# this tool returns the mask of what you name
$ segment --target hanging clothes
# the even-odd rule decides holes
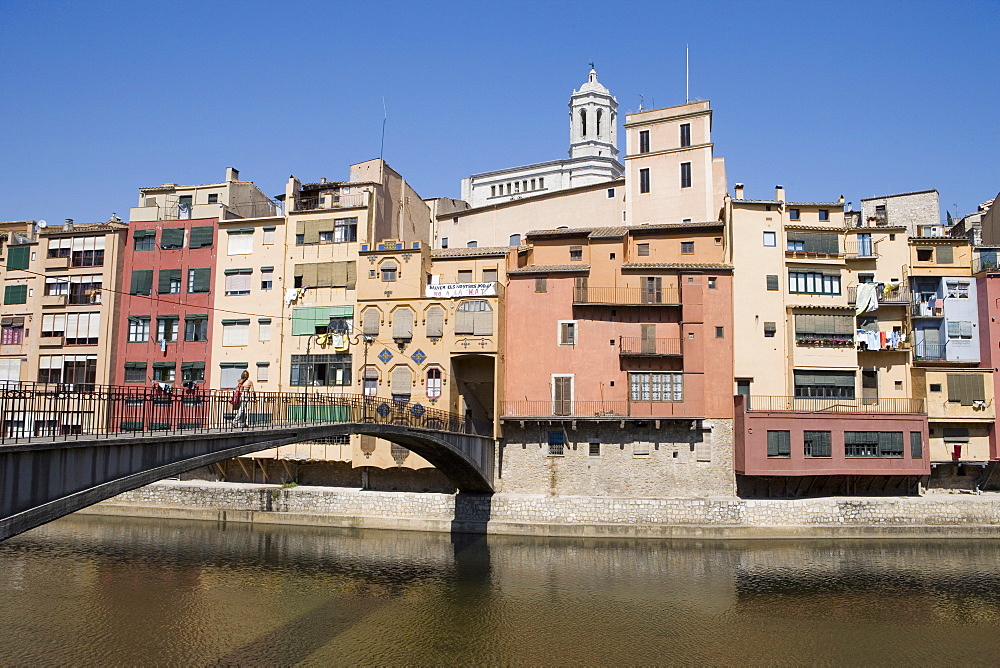
[[[877,310],[878,306],[877,285],[873,283],[862,283],[857,286],[856,295],[856,315]]]

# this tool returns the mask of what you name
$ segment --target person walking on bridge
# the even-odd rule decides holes
[[[243,427],[247,426],[246,422],[247,404],[253,399],[254,385],[249,376],[249,371],[244,370],[241,375],[233,394],[231,402],[233,407],[236,411],[232,423],[232,427]]]

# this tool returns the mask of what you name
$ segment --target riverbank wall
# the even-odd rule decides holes
[[[932,494],[920,497],[832,497],[786,500],[723,497],[696,499],[611,498],[500,494],[480,495],[367,491],[358,489],[302,486],[287,488],[272,485],[217,483],[194,481],[162,481],[116,497],[79,512],[89,514],[174,518],[250,523],[545,536],[730,538],[861,537],[1000,537],[1000,493],[967,494]]]

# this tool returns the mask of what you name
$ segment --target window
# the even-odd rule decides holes
[[[125,362],[124,367],[124,382],[129,383],[146,383],[147,366],[147,362]]]
[[[470,248],[476,248],[478,244],[477,245],[477,241],[473,240],[467,242],[467,247]]]
[[[438,305],[432,305],[425,311],[426,336],[429,338],[439,338],[443,336],[444,322],[445,313],[444,308]]]
[[[441,397],[442,393],[442,373],[440,369],[436,368],[428,368],[426,375],[426,396],[430,399],[436,399]]]
[[[9,246],[7,250],[7,259],[6,270],[24,270],[28,269],[30,260],[30,246]]]
[[[269,368],[270,364],[266,362],[256,362],[257,372],[257,383],[264,383],[268,382],[269,378]]]
[[[829,221],[829,210],[823,209],[819,209],[818,215],[819,221],[824,222]]]
[[[272,245],[275,243],[276,229],[275,227],[262,227],[263,233],[263,239],[262,243],[265,245]]]
[[[521,242],[521,234],[514,234],[509,236],[509,246],[519,246]]]
[[[414,311],[407,307],[402,307],[395,309],[392,313],[392,336],[395,341],[407,341],[412,340],[413,336],[414,320]]]
[[[903,454],[903,432],[845,431],[844,435],[845,445],[845,456],[851,458],[901,458]]]
[[[717,289],[717,277],[708,277],[708,288],[711,289]]]
[[[937,248],[937,263],[944,264],[949,264],[954,262],[954,249],[949,246],[941,246]]]
[[[691,127],[689,123],[685,123],[680,125],[680,147],[689,147],[691,144]]]
[[[564,456],[565,437],[564,433],[560,431],[550,431],[547,436],[548,450],[548,456]]]
[[[929,248],[917,248],[917,260],[921,262],[931,262],[933,259],[933,249]]]
[[[798,398],[838,398],[855,399],[855,373],[851,371],[796,371],[794,373],[794,396]]]
[[[649,130],[643,130],[639,132],[639,154],[646,153],[650,152],[649,135]]]
[[[462,283],[473,283],[473,270],[469,269],[470,270],[457,270],[457,282],[461,284]]]
[[[252,275],[252,269],[248,268],[241,268],[237,269],[225,269],[225,296],[249,295],[251,293]]]
[[[48,247],[47,257],[50,258],[69,257],[71,252],[72,242],[71,238],[54,238],[49,240]],[[8,259],[8,265],[10,260]]]
[[[65,336],[66,328],[66,314],[47,314],[42,316],[41,333],[41,338],[59,338]]]
[[[938,383],[931,383],[929,386],[929,391],[932,392],[941,392],[942,390],[942,384]]]
[[[446,249],[449,247],[448,243],[449,243],[448,237],[442,237],[441,240],[441,247],[442,249]]]
[[[262,342],[266,342],[271,340],[271,318],[258,318],[258,327],[259,331],[258,340]]]
[[[583,250],[582,246],[571,246],[569,250],[569,257],[571,261],[582,261],[583,257]]]
[[[250,319],[228,319],[222,320],[223,334],[222,346],[246,346],[249,342],[249,331]]]
[[[153,270],[133,270],[131,277],[131,286],[130,293],[133,295],[152,295],[152,284]]]
[[[789,211],[789,219],[795,221],[800,220],[800,210],[796,208],[790,208]]]
[[[201,361],[196,362],[182,362],[181,367],[181,382],[205,382],[205,362]]]
[[[0,344],[5,345],[19,345],[23,343],[24,335],[24,317],[5,317],[0,320]]]
[[[530,180],[530,188],[532,191],[536,189],[536,178],[535,180],[534,178]]]
[[[952,281],[946,281],[947,298],[969,299],[970,283],[967,281]]]
[[[770,458],[787,458],[791,456],[790,437],[790,432],[786,430],[767,430],[767,456]]]
[[[825,341],[849,345],[853,345],[856,326],[862,326],[856,323],[853,315],[826,314],[805,314],[799,313],[794,315],[795,329],[795,336],[797,341],[805,341],[819,343]]]
[[[224,389],[234,388],[237,384],[242,372],[248,368],[248,364],[241,362],[224,362],[219,365],[221,370],[220,387]]]
[[[294,265],[293,282],[293,287],[345,287],[352,290],[356,284],[356,261],[336,262],[327,261]],[[391,266],[395,274],[396,265],[395,261],[390,259],[382,264],[386,267]]]
[[[372,307],[363,311],[362,318],[362,331],[363,335],[367,336],[378,337],[380,326],[381,314],[378,308]]]
[[[492,308],[487,300],[467,300],[460,303],[456,312],[455,331],[456,335],[467,335],[484,336],[493,334]]]
[[[145,342],[149,340],[150,326],[150,316],[129,316],[128,321],[128,342]]]
[[[763,247],[776,247],[776,232],[772,231],[763,231]]]
[[[334,224],[334,243],[354,242],[357,240],[357,217],[347,218],[335,219]]]
[[[692,177],[691,162],[685,162],[680,164],[680,184],[681,188],[691,187],[692,183]]]
[[[73,238],[72,243],[71,266],[76,267],[94,267],[103,266],[104,262],[105,246],[105,237],[102,236],[98,237]],[[183,235],[180,242],[183,243]]]
[[[482,279],[483,283],[490,283],[497,282],[498,278],[498,269],[493,268],[491,269],[483,269],[482,275]]]
[[[377,396],[378,375],[378,371],[376,367],[370,366],[362,368],[363,386],[363,392],[364,396]]]
[[[637,256],[650,256],[650,243],[637,243]]]
[[[766,275],[766,289],[769,291],[775,291],[779,290],[779,277],[776,275]]]
[[[790,251],[834,254],[839,252],[839,240],[837,234],[818,234],[798,232],[789,234],[786,249]],[[870,240],[868,244],[868,249],[865,253],[865,247],[859,235],[859,254],[871,255]]]
[[[922,459],[922,443],[923,441],[921,432],[910,432],[911,458],[914,459]]]
[[[191,228],[188,245],[190,249],[207,248],[213,246],[214,236],[214,226],[197,226]]]
[[[244,228],[242,229],[236,229],[228,230],[228,243],[227,254],[231,256],[234,255],[251,254],[253,251],[253,228]]]
[[[164,250],[180,249],[184,248],[185,229],[182,227],[178,228],[162,228],[161,234],[160,248]]]
[[[650,171],[647,167],[639,170],[640,184],[640,193],[650,193]]]
[[[218,203],[218,194],[216,193],[209,193],[208,196],[207,203],[210,204],[214,204]]]
[[[390,382],[390,391],[394,401],[408,401],[412,392],[413,380],[413,372],[409,367],[402,365],[393,368],[391,373]]]
[[[716,338],[724,338],[724,327],[722,326],[716,326],[715,329],[715,334]]]
[[[165,342],[169,343],[177,341],[177,333],[179,322],[178,316],[162,316],[157,318],[157,340],[161,342]]]
[[[607,189],[607,197],[610,198],[614,198],[615,196],[615,190],[614,188],[611,188]]]
[[[789,271],[789,292],[795,294],[832,294],[837,295],[841,294],[840,274],[825,274],[817,272],[811,272]]]
[[[133,247],[135,252],[146,251],[152,251],[156,250],[155,239],[156,232],[154,228],[147,230],[133,230]]]
[[[587,134],[587,113],[585,109],[580,109],[580,118],[581,136],[586,138]]]
[[[804,443],[804,457],[831,457],[831,431],[804,431],[803,437]]]
[[[594,441],[590,441],[588,445],[588,455],[592,457],[600,456],[601,448],[600,442]]]
[[[573,346],[577,344],[577,325],[576,321],[559,321],[559,345],[564,345]]]
[[[395,281],[397,278],[397,266],[395,262],[391,260],[384,262],[381,266],[381,275],[382,281],[389,282]]]
[[[973,335],[973,325],[972,321],[967,321],[947,320],[947,333],[949,339],[971,339]]]
[[[966,373],[952,374],[947,374],[948,403],[958,403],[964,406],[972,406],[976,402],[985,402],[986,398],[985,392],[984,375],[977,373]]]
[[[539,179],[539,187],[540,189],[544,189],[544,179],[545,178],[541,177]]]
[[[188,270],[188,293],[206,293],[210,291],[211,279],[211,270],[208,268],[194,268]]]
[[[631,401],[656,402],[678,402],[683,401],[683,374],[670,372],[643,372],[641,373],[630,373],[630,397]]]
[[[681,254],[694,254],[694,242],[681,242]]]
[[[152,379],[157,382],[168,383],[173,383],[176,379],[176,363],[172,362],[153,362],[153,368]]]
[[[496,186],[494,185],[492,186],[491,187],[491,197],[495,197],[496,195]]]
[[[261,267],[261,279],[260,288],[263,290],[269,290],[273,288],[274,272],[273,267]]]
[[[160,269],[158,277],[158,281],[157,294],[181,294],[181,269]]]
[[[203,314],[198,314],[194,315],[185,315],[184,342],[200,342],[207,341],[207,334],[208,316]]]
[[[334,236],[334,232],[331,230],[327,231],[318,231],[318,243],[324,244],[333,243]]]
[[[535,293],[542,293],[547,292],[547,276],[539,276],[535,278]]]
[[[4,295],[4,305],[19,304],[27,304],[28,285],[9,285],[5,286]]]

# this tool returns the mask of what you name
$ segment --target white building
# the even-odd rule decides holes
[[[569,103],[570,127],[569,158],[475,174],[462,180],[461,198],[475,208],[561,190],[619,179],[624,175],[624,166],[618,159],[617,136],[617,101],[598,80],[596,71],[592,69],[589,74],[588,81],[572,94]]]

